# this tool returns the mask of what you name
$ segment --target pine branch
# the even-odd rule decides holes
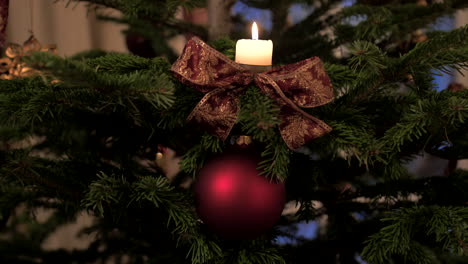
[[[84,60],[87,65],[94,69],[98,72],[117,74],[126,74],[131,72],[138,71],[150,70],[158,75],[168,72],[170,65],[165,59],[159,57],[151,59],[144,58],[128,54],[118,53],[111,53],[96,58]]]
[[[397,5],[393,4],[389,5],[377,6],[357,4],[343,9],[340,15],[343,19],[354,17],[362,19],[357,26],[351,27],[345,24],[338,26],[337,32],[342,42],[351,37],[355,39],[362,39],[379,43],[389,40],[401,40],[418,28],[425,28],[442,16],[454,14],[460,8],[467,7],[466,1],[460,0],[455,0],[451,1],[445,1],[442,3],[434,3],[427,6],[423,6],[414,4],[403,4]]]
[[[175,227],[173,231],[180,234],[188,232],[191,229],[195,228],[196,224],[196,220],[192,212],[190,211],[188,206],[180,195],[175,191],[174,187],[170,186],[166,178],[162,177],[156,178],[147,176],[132,185],[133,192],[132,197],[129,203],[135,202],[140,203],[144,201],[149,201],[157,208],[164,208],[168,214],[168,219],[167,223],[168,227],[172,222]]]
[[[36,97],[28,100],[29,107],[25,107],[19,114],[29,118],[35,117],[40,123],[46,114],[49,120],[70,120],[69,114],[79,112],[108,113],[125,113],[136,124],[142,125],[145,108],[145,104],[156,109],[168,109],[174,102],[173,92],[174,92],[173,80],[166,72],[168,64],[160,59],[149,60],[143,59],[138,59],[134,56],[113,54],[91,60],[89,66],[86,62],[81,62],[68,59],[63,59],[46,53],[37,53],[28,58],[29,63],[48,73],[51,79],[60,79],[62,82],[46,87],[49,89]],[[125,74],[120,72],[130,70],[132,71]],[[114,63],[121,66],[110,67]]]
[[[123,202],[123,194],[121,189],[128,188],[128,184],[124,177],[117,179],[107,175],[103,171],[97,176],[97,180],[90,184],[89,189],[85,196],[84,200],[82,201],[83,207],[94,212],[99,216],[103,217],[105,212],[105,207],[108,207]]]
[[[149,210],[159,209],[165,212],[167,227],[170,228],[172,233],[176,233],[184,243],[192,244],[186,256],[191,256],[192,263],[205,263],[212,259],[221,255],[221,250],[216,243],[207,239],[204,235],[200,233],[197,220],[186,196],[177,192],[173,186],[170,186],[166,178],[146,176],[131,184],[127,183],[124,178],[119,179],[101,173],[96,181],[91,184],[89,189],[83,202],[83,206],[93,211],[102,216],[109,210],[113,208],[131,208],[135,206]]]
[[[204,236],[197,236],[192,239],[190,248],[187,254],[187,258],[190,256],[192,263],[195,264],[209,263],[209,262],[213,263],[213,260],[219,259],[222,255],[222,251],[220,247],[214,242],[210,240]]]
[[[286,261],[277,253],[279,253],[277,249],[273,247],[269,248],[262,247],[260,248],[254,246],[252,250],[252,248],[243,249],[237,252],[235,256],[234,256],[229,260],[224,263],[235,263],[256,264],[267,264],[271,263],[286,264]]]
[[[200,140],[200,143],[196,145],[186,152],[183,156],[180,165],[181,170],[191,176],[195,178],[200,169],[202,168],[206,160],[211,153],[218,153],[223,151],[224,145],[218,138],[212,135],[204,134]]]
[[[182,85],[176,83],[176,88],[174,96],[177,98],[172,106],[166,110],[161,111],[160,119],[157,125],[161,128],[171,130],[176,128],[187,127],[187,118],[192,111],[203,96],[202,94],[189,87],[182,87]]]
[[[343,65],[335,64],[325,63],[324,67],[325,67],[327,73],[330,79],[336,95],[339,96],[348,92],[348,89],[352,84],[357,77],[358,74],[347,66]]]
[[[265,148],[265,149],[261,154],[263,160],[258,164],[258,168],[262,171],[261,175],[275,179],[283,181],[287,178],[289,170],[290,154],[290,150],[286,145],[281,137],[278,135],[270,141]]]
[[[0,80],[1,89],[0,90],[0,123],[2,128],[11,127],[23,127],[30,124],[31,118],[39,112],[35,111],[32,115],[27,116],[20,113],[22,112],[30,107],[25,106],[24,104],[33,98],[40,95],[42,91],[46,91],[51,88],[43,82],[40,78],[23,78],[25,79],[5,80]],[[24,116],[24,118],[20,118],[19,116]],[[7,137],[3,138],[7,140]]]
[[[382,87],[386,80],[386,72],[388,67],[392,62],[381,49],[371,42],[363,41],[355,41],[349,48],[353,56],[347,61],[351,70],[354,70],[356,77],[355,81],[347,88],[345,96],[343,95],[344,100],[350,100],[353,105],[375,93]]]
[[[467,172],[462,170],[457,170],[448,177],[440,177],[443,175],[436,175],[419,179],[414,179],[410,177],[402,177],[398,179],[387,179],[374,185],[363,183],[360,184],[358,190],[352,198],[363,197],[374,199],[378,199],[382,197],[386,197],[389,199],[398,200],[399,197],[406,197],[413,194],[418,196],[417,204],[447,206],[463,206],[468,199],[468,194],[464,191],[468,186]],[[447,193],[451,193],[453,195],[447,195]]]
[[[396,256],[400,256],[406,261],[416,261],[419,263],[434,263],[434,254],[422,243],[435,242],[437,246],[443,250],[447,250],[461,254],[467,254],[458,241],[467,241],[468,233],[465,227],[468,216],[468,209],[464,207],[417,206],[410,208],[403,208],[391,214],[391,216],[381,221],[389,223],[377,233],[372,235],[362,253],[362,256],[368,261],[374,263],[388,263],[388,260]],[[425,241],[415,241],[417,235],[422,235]]]
[[[112,8],[121,11],[124,15],[124,19],[117,19],[121,22],[132,25],[139,24],[145,24],[149,26],[157,27],[161,26],[167,30],[174,30],[178,33],[191,33],[200,36],[207,36],[207,32],[204,28],[185,21],[174,18],[176,11],[180,8],[190,9],[196,7],[203,6],[204,2],[203,0],[196,0],[180,1],[176,0],[162,1],[140,0],[135,1],[117,0],[67,0],[71,2],[85,2],[89,3],[89,8],[93,9],[97,9],[101,6]]]
[[[351,158],[355,158],[362,164],[369,167],[371,151],[376,148],[376,141],[369,129],[358,124],[348,123],[344,120],[340,122],[333,121],[329,124],[334,128],[330,135],[329,149],[335,150],[333,156],[334,158],[340,151],[346,158],[350,163]]]
[[[395,153],[401,151],[402,146],[416,140],[425,140],[430,132],[442,134],[463,124],[468,116],[467,115],[468,101],[464,97],[467,95],[460,93],[457,98],[451,93],[434,93],[428,94],[427,99],[419,99],[409,106],[408,112],[405,113],[399,122],[395,124],[392,128],[388,129],[381,141],[389,148],[384,150],[389,153]]]
[[[416,72],[431,69],[436,69],[448,67],[450,66],[458,69],[467,67],[468,59],[467,53],[468,37],[468,26],[465,26],[446,33],[439,33],[427,41],[420,43],[412,50],[400,58],[400,62],[398,66],[401,69],[407,69]],[[446,41],[450,38],[450,42]]]
[[[204,149],[201,144],[195,146],[188,151],[183,155],[182,160],[180,164],[180,170],[193,177],[195,177],[200,169],[202,168],[207,156],[206,152],[204,152]]]
[[[262,142],[266,142],[272,139],[277,132],[277,127],[280,122],[278,117],[279,113],[279,107],[269,98],[267,96],[260,93],[257,87],[250,87],[241,98],[241,110],[239,115],[238,122],[241,126],[244,133],[252,135],[253,139]]]

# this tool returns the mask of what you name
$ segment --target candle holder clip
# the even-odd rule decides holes
[[[258,65],[242,64],[240,63],[238,64],[245,68],[255,73],[261,73],[266,72],[270,70],[271,70],[272,66],[270,65]]]

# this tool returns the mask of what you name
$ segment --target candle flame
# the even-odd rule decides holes
[[[252,39],[254,40],[258,40],[258,28],[256,22],[253,22],[252,27]]]

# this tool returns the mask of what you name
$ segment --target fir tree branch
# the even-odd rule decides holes
[[[419,28],[425,28],[442,16],[453,14],[460,8],[467,7],[466,1],[460,0],[454,0],[452,1],[445,1],[442,3],[433,3],[427,6],[423,6],[414,4],[403,4],[397,5],[393,4],[389,5],[377,6],[357,4],[349,7],[344,8],[340,15],[343,18],[359,17],[363,20],[356,27],[351,27],[347,25],[339,26],[337,31],[341,37],[341,41],[348,39],[352,36],[356,39],[364,39],[370,41],[374,41],[378,43],[387,40],[404,39],[406,35],[410,34]]]
[[[183,156],[180,165],[181,170],[193,177],[196,178],[197,174],[204,164],[207,158],[210,153],[218,153],[223,151],[224,145],[217,137],[208,134],[204,134],[200,140],[200,143],[196,145],[186,152]]]
[[[459,241],[466,241],[468,234],[465,225],[468,218],[468,209],[464,207],[417,206],[410,208],[403,208],[391,214],[391,216],[381,221],[389,223],[377,233],[372,235],[362,253],[362,256],[368,261],[374,263],[388,263],[388,260],[395,256],[401,256],[404,260],[417,261],[420,263],[433,263],[433,255],[428,248],[419,243],[427,243],[427,240],[435,242],[442,250],[459,251],[460,247]],[[417,235],[423,235],[424,241],[417,242],[415,239]],[[466,254],[462,249],[462,254]]]
[[[84,200],[82,201],[83,207],[93,211],[99,216],[103,217],[105,212],[105,208],[116,204],[124,202],[122,189],[125,189],[129,187],[124,177],[117,179],[113,177],[106,175],[103,171],[97,176],[97,180],[90,184],[89,189],[85,196]]]
[[[189,209],[188,204],[184,204],[185,202],[182,196],[181,196],[175,191],[174,187],[170,186],[166,178],[161,177],[157,178],[147,176],[132,185],[133,194],[130,203],[135,202],[140,203],[143,201],[149,201],[157,208],[164,208],[168,214],[168,219],[167,223],[168,227],[173,221],[174,228],[173,232],[181,233],[185,233],[196,226],[196,220],[193,215],[193,214]]]
[[[279,113],[279,107],[269,98],[265,95],[260,93],[257,87],[250,87],[241,98],[241,109],[238,120],[237,122],[241,125],[243,132],[249,135],[252,135],[253,139],[262,142],[267,142],[273,138],[277,130],[277,126],[280,122],[278,117]]]
[[[282,181],[286,180],[288,173],[289,169],[290,157],[290,150],[286,145],[281,137],[278,135],[268,143],[261,155],[263,159],[258,165],[258,168],[262,171],[261,175],[275,179],[277,179]]]
[[[401,70],[406,68],[410,72],[414,71],[416,72],[431,69],[436,69],[451,66],[458,69],[461,67],[467,67],[468,59],[467,53],[468,37],[468,26],[465,26],[446,33],[439,33],[427,41],[420,43],[412,50],[400,58],[400,62],[398,66]],[[446,41],[450,38],[450,42]]]

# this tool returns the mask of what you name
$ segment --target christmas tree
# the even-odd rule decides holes
[[[22,46],[5,46],[0,87],[0,263],[232,263],[468,263],[468,173],[449,166],[444,174],[434,172],[417,177],[411,174],[407,164],[421,153],[428,153],[454,162],[467,157],[468,90],[461,85],[445,89],[434,84],[435,74],[449,74],[468,67],[468,25],[448,31],[434,30],[434,24],[468,6],[467,0],[359,0],[345,6],[342,0],[241,0],[242,5],[271,13],[271,29],[261,31],[260,39],[271,39],[273,44],[273,69],[255,72],[234,61],[241,51],[236,51],[236,40],[248,37],[247,29],[251,23],[241,14],[232,15],[233,0],[223,1],[79,0],[91,4],[90,8],[110,7],[121,11],[124,16],[102,18],[129,25],[128,39],[135,35],[145,39],[149,51],[139,55],[90,51],[63,58],[44,48],[33,37]],[[93,235],[91,243],[82,248],[50,250],[43,247],[43,243],[57,228],[76,221],[79,214],[91,215],[93,222],[80,233]],[[176,18],[181,9],[188,13],[195,7],[207,8],[210,20],[207,26]],[[168,178],[163,162],[173,152],[180,160],[180,170],[175,177]],[[167,39],[183,33],[189,40],[181,56],[170,48]],[[305,223],[321,225],[314,238],[307,238],[296,230]],[[289,9],[297,5],[309,13],[299,21],[290,22]],[[0,1],[3,22],[9,1]],[[48,210],[49,216],[38,219],[37,210]],[[129,49],[136,54],[144,49],[130,45]],[[283,210],[286,204],[296,206],[296,210]]]

